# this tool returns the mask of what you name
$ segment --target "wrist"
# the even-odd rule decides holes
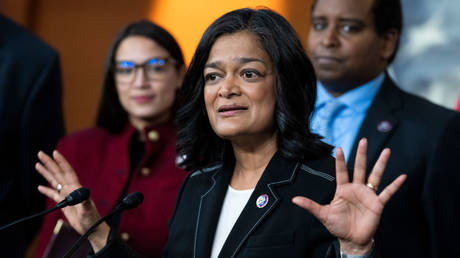
[[[368,254],[372,251],[374,244],[374,239],[370,239],[372,240],[367,243],[363,244],[358,244],[348,241],[339,240],[340,246],[340,251],[345,254],[350,255],[359,255],[363,256]]]
[[[97,228],[88,238],[92,247],[94,251],[94,253],[96,253],[106,246],[110,231],[110,227],[105,222],[100,225]]]

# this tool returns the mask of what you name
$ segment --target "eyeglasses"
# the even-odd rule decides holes
[[[145,77],[149,80],[160,80],[164,79],[167,75],[168,68],[167,65],[169,63],[175,63],[175,60],[171,58],[152,58],[141,64],[137,64],[132,61],[123,60],[115,62],[114,72],[116,81],[122,83],[130,83],[134,82],[137,72],[137,68],[142,68]]]

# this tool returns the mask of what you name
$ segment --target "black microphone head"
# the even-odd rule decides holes
[[[121,204],[124,210],[125,209],[131,209],[136,207],[142,203],[144,198],[143,194],[140,192],[129,193],[122,201]]]
[[[75,190],[65,197],[65,201],[67,205],[72,206],[80,203],[88,199],[90,195],[90,190],[87,188],[82,187],[80,188]]]

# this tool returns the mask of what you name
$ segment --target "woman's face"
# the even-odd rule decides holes
[[[149,38],[141,36],[130,36],[121,41],[115,55],[115,69],[114,73],[117,91],[121,105],[128,114],[129,119],[135,127],[142,127],[148,124],[155,124],[167,121],[170,117],[170,111],[175,99],[176,90],[180,87],[183,77],[183,72],[175,69],[175,62],[168,53],[168,51]]]
[[[272,61],[254,34],[244,31],[221,36],[217,39],[211,49],[203,74],[205,80],[204,97],[206,108],[210,123],[215,133],[222,138],[231,139],[235,137],[246,136],[256,137],[263,134],[272,134],[274,130],[275,88],[275,76]]]

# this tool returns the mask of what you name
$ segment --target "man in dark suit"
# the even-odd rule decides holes
[[[39,211],[43,210],[45,206],[44,198],[37,190],[37,186],[44,183],[34,168],[38,151],[43,150],[48,153],[53,150],[57,141],[64,133],[61,96],[61,78],[58,54],[50,47],[18,25],[0,15],[0,168],[0,225],[4,225],[12,221]],[[40,225],[40,220],[36,220],[29,223],[22,223],[0,232],[0,242],[2,246],[2,257],[24,257],[24,253]]]
[[[311,10],[311,28],[308,40],[308,52],[313,63],[318,80],[318,93],[315,113],[312,118],[312,126],[315,131],[325,136],[325,141],[333,145],[342,147],[348,160],[354,160],[359,139],[366,137],[369,143],[367,164],[373,164],[384,147],[391,147],[392,155],[380,185],[372,187],[379,191],[398,176],[403,173],[408,175],[405,185],[397,192],[385,208],[376,238],[383,257],[460,257],[458,219],[460,215],[458,206],[460,198],[460,174],[456,160],[460,158],[460,115],[405,92],[398,88],[385,71],[395,56],[402,27],[401,5],[399,0],[315,0]]]

